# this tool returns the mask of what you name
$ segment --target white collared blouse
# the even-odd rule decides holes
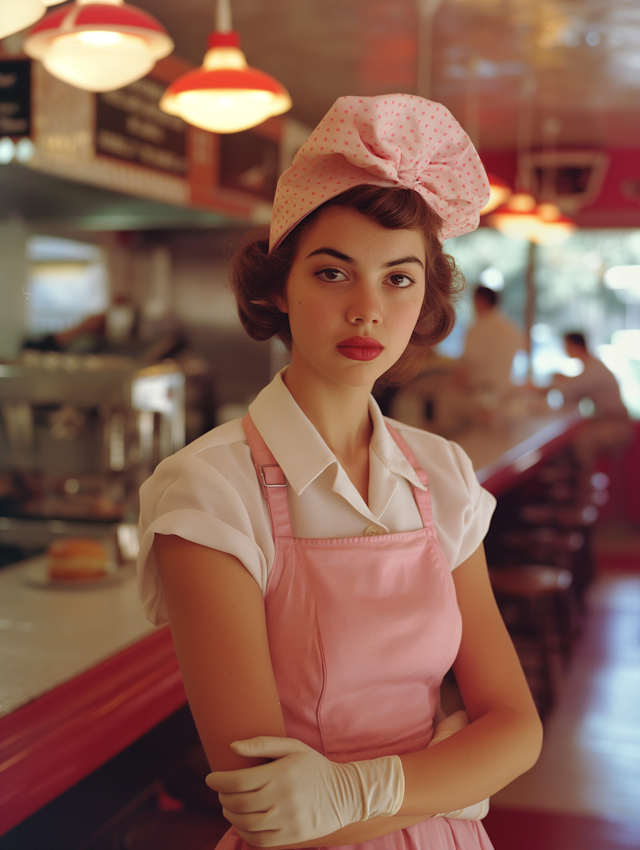
[[[235,420],[212,430],[161,463],[141,488],[139,587],[145,614],[156,626],[168,621],[153,545],[154,533],[171,534],[237,556],[265,592],[274,557],[274,545],[267,505],[256,475],[241,420]],[[424,487],[390,434],[373,396],[368,405],[373,427],[370,449],[369,505],[365,502],[327,445],[291,395],[279,373],[249,407],[253,421],[285,474],[294,537],[333,538],[412,531],[423,526],[410,486]],[[458,445],[433,434],[391,420],[429,476],[435,527],[447,562],[452,570],[469,557],[484,539],[495,505],[495,498],[480,486],[468,457]]]

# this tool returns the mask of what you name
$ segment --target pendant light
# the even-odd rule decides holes
[[[18,0],[0,0],[0,39],[21,31],[39,20],[45,13],[47,7],[63,2],[65,0]]]
[[[517,192],[511,195],[506,204],[498,208],[488,216],[488,224],[510,238],[517,238],[535,241],[539,231],[539,219],[536,213],[536,200],[529,192]]]
[[[131,83],[147,74],[159,59],[173,51],[173,42],[159,22],[146,12],[121,0],[77,0],[72,5],[51,13],[33,27],[24,44],[25,53],[39,60],[52,75],[76,87],[93,92],[112,91]]]
[[[570,217],[563,215],[557,205],[551,202],[542,202],[536,208],[536,213],[539,220],[538,227],[538,233],[535,241],[539,244],[548,245],[556,245],[563,242],[577,229],[577,225]]]
[[[536,204],[535,198],[528,193],[517,193],[512,195],[507,204],[495,210],[488,218],[488,224],[509,237],[523,239],[544,245],[560,244],[576,230],[577,226],[573,220],[562,213],[555,203],[547,202]]]
[[[506,181],[499,177],[491,173],[487,173],[490,190],[490,198],[484,208],[480,211],[480,215],[486,215],[506,203],[512,194],[512,190]]]
[[[291,99],[285,88],[275,79],[264,72],[248,66],[240,45],[238,34],[232,30],[230,9],[228,0],[218,0],[217,9],[216,31],[210,34],[207,51],[202,66],[181,76],[168,87],[160,102],[161,109],[170,114],[177,115],[190,124],[212,132],[221,133],[234,133],[256,126],[271,117],[286,112],[291,106]]]

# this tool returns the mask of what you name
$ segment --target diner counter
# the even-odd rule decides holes
[[[478,426],[459,435],[456,440],[470,457],[480,483],[496,497],[535,472],[536,468],[571,442],[584,419],[577,408],[568,412],[540,414],[500,424]]]
[[[185,704],[186,698],[168,626],[155,630],[141,614],[132,567],[128,567],[114,580],[91,587],[52,587],[42,580],[44,560],[36,558],[0,570],[0,830],[0,836],[95,770]],[[551,413],[500,426],[480,427],[459,436],[458,441],[468,453],[483,485],[497,496],[534,471],[537,466],[571,440],[581,421],[579,413]]]
[[[0,569],[0,836],[95,770],[184,705],[186,698],[168,627],[155,629],[143,616],[138,598],[133,566],[122,568],[122,573],[100,585],[74,587],[47,585],[44,576],[43,556]]]

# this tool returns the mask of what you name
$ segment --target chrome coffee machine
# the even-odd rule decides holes
[[[56,536],[113,536],[123,561],[135,557],[139,485],[149,476],[159,461],[185,445],[185,379],[177,365],[170,361],[146,366],[133,359],[111,355],[80,355],[26,351],[20,361],[0,365],[0,547],[16,547],[27,553],[46,547]]]

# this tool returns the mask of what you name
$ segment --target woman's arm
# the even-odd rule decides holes
[[[448,811],[473,804],[491,795],[532,766],[538,758],[542,740],[542,726],[514,648],[496,605],[489,579],[482,545],[453,574],[463,625],[462,641],[454,666],[458,686],[471,721],[470,725],[436,746],[420,752],[401,756],[405,778],[405,796],[398,815]]]
[[[233,752],[229,745],[234,741],[265,735],[284,737],[286,733],[269,653],[263,596],[258,585],[239,560],[233,556],[185,540],[177,536],[156,534],[154,545],[174,642],[191,709],[211,770],[233,770],[263,763],[268,760],[242,757]],[[404,818],[377,818],[347,827],[335,834],[337,844],[352,843],[350,836],[353,829],[366,840],[392,832],[423,820],[423,815]],[[316,840],[307,846],[319,846]]]
[[[496,606],[489,580],[483,549],[481,546],[470,558],[455,570],[454,579],[463,621],[463,637],[454,668],[464,701],[472,722],[469,726],[434,747],[415,753],[401,756],[405,779],[404,801],[394,817],[378,817],[352,824],[323,837],[280,847],[308,847],[360,843],[418,822],[437,813],[455,810],[483,800],[533,765],[538,756],[541,742],[541,724],[514,649]],[[269,835],[254,833],[255,843],[270,847]]]
[[[482,547],[453,573],[463,620],[463,638],[454,669],[472,724],[435,747],[401,757],[405,776],[405,797],[397,816],[352,824],[319,840],[300,843],[298,847],[358,843],[403,828],[441,811],[448,811],[478,802],[530,767],[538,756],[541,738],[540,723],[512,645],[493,600]],[[269,654],[263,598],[255,581],[235,557],[175,537],[157,535],[155,545],[174,640],[193,714],[210,764],[214,770],[233,770],[265,761],[242,757],[230,751],[229,743],[262,735],[286,736]]]
[[[286,736],[286,732],[269,654],[263,597],[258,584],[236,557],[171,535],[155,535],[154,545],[174,642],[191,709],[206,754],[212,770],[230,770],[263,763],[266,759],[249,759],[233,753],[229,747],[232,741],[262,735]]]

